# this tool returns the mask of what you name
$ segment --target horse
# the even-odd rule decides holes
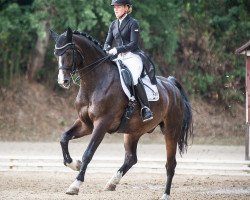
[[[75,180],[67,189],[66,194],[73,195],[77,195],[80,187],[83,184],[86,170],[96,150],[103,139],[106,133],[115,133],[119,128],[124,111],[128,103],[128,99],[123,91],[121,86],[118,68],[107,53],[103,50],[101,44],[96,40],[87,34],[71,30],[73,29],[69,28],[63,33],[59,34],[50,29],[50,34],[55,42],[54,54],[58,57],[58,84],[62,87],[68,89],[72,84],[72,80],[75,81],[73,74],[78,74],[79,90],[75,102],[75,106],[78,113],[78,117],[70,129],[62,134],[60,141],[64,161],[64,165],[79,172]],[[170,199],[170,193],[172,181],[177,163],[176,160],[176,153],[178,148],[181,155],[187,151],[188,143],[188,138],[193,135],[192,126],[192,112],[190,103],[186,93],[180,83],[173,77],[166,78],[161,76],[156,76],[157,80],[157,87],[159,91],[159,100],[154,102],[150,102],[150,107],[154,114],[153,119],[143,123],[140,114],[139,104],[136,104],[134,113],[124,129],[124,142],[125,154],[124,163],[107,183],[104,190],[111,191],[115,190],[122,178],[137,161],[137,145],[141,136],[146,133],[150,133],[159,125],[164,138],[166,146],[167,161],[165,166],[167,175],[165,189],[161,199]],[[68,149],[68,145],[70,140],[79,138],[91,134],[91,138],[87,147],[82,157],[81,161],[72,159]]]

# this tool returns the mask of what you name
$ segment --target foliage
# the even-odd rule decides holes
[[[137,1],[134,1],[135,18],[139,20],[141,25],[142,31],[141,35],[143,40],[144,48],[149,52],[155,57],[163,57],[166,65],[166,63],[174,62],[173,55],[177,47],[178,34],[176,28],[178,25],[178,20],[180,16],[180,5],[179,1],[171,0],[166,1],[158,0],[151,1],[151,0],[141,0]]]
[[[27,12],[25,9],[21,9],[15,2],[6,6],[4,10],[1,10],[0,15],[1,20],[0,21],[0,42],[1,44],[0,53],[2,56],[0,60],[0,65],[2,66],[0,69],[0,81],[5,85],[13,81],[14,77],[20,75],[20,72],[24,70],[24,66],[28,60],[27,54],[22,54],[20,53],[23,49],[25,53],[30,47],[30,38],[26,31],[30,24],[27,18]]]
[[[181,45],[178,53],[182,53],[182,56],[177,57],[179,65],[176,71],[180,71],[184,68],[181,73],[185,76],[184,83],[189,86],[190,90],[189,91],[196,95],[201,95],[208,99],[212,99],[229,104],[233,102],[240,102],[244,100],[244,90],[245,62],[244,58],[237,58],[234,52],[239,47],[249,40],[250,36],[249,28],[250,30],[250,2],[246,0],[222,0],[210,2],[211,1],[193,0],[184,0],[183,8],[183,12],[181,20],[181,25],[179,29]]]

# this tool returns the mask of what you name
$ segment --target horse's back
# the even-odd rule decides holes
[[[172,76],[166,77],[168,78],[161,76],[157,76],[157,82],[160,94],[162,94],[161,96],[164,98],[167,94],[168,101],[170,101],[172,99],[176,100],[174,102],[179,99],[179,100],[182,99],[181,91],[182,87],[180,83],[177,80],[177,79]]]

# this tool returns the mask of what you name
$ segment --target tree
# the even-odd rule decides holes
[[[229,104],[233,102],[238,102],[244,99],[243,93],[244,91],[244,67],[240,67],[239,62],[234,54],[235,49],[240,45],[249,40],[250,36],[249,28],[250,29],[249,1],[245,0],[221,0],[217,1],[189,0],[183,0],[183,12],[179,31],[180,33],[180,48],[178,48],[178,62],[179,64],[177,69],[181,74],[185,83],[188,87],[189,91],[197,95],[200,95],[206,98],[215,100]]]
[[[17,3],[10,3],[4,2],[1,6],[0,19],[1,17],[0,24],[0,42],[1,46],[0,51],[1,56],[0,61],[0,80],[3,84],[7,85],[13,81],[14,77],[19,76],[24,69],[25,71],[25,61],[26,63],[28,53],[27,52],[31,47],[31,39],[29,36],[28,38],[30,27],[26,9],[22,9]]]
[[[65,31],[68,26],[76,30],[84,30],[91,31],[95,26],[95,33],[101,33],[96,29],[103,29],[103,26],[107,24],[110,17],[110,14],[102,8],[104,1],[102,0],[96,0],[90,2],[86,0],[73,0],[69,1],[53,0],[48,1],[40,0],[35,0],[32,5],[32,12],[30,16],[31,21],[33,25],[34,30],[36,31],[37,37],[36,45],[31,54],[29,63],[28,68],[28,74],[29,80],[34,80],[36,74],[44,65],[44,60],[46,52],[48,49],[49,36],[48,31],[49,28]]]
[[[51,4],[47,1],[35,0],[33,4],[32,5],[32,11],[30,14],[30,19],[32,27],[36,32],[37,35],[36,44],[32,51],[31,51],[27,67],[27,76],[29,81],[33,81],[36,77],[37,72],[44,66],[44,62],[46,51],[48,47],[49,37],[48,30],[50,26],[51,22],[51,18],[53,17],[53,4]]]
[[[165,1],[159,0],[153,0],[155,1],[147,0],[139,0],[134,2],[134,6],[135,16],[139,21],[142,29],[141,34],[143,41],[143,45],[147,52],[149,52],[158,67],[158,69],[161,73],[166,74],[170,72],[170,68],[171,64],[175,63],[175,59],[174,55],[178,44],[178,34],[177,29],[179,21],[180,15],[180,1],[172,0]]]

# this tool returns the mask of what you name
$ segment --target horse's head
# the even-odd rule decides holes
[[[58,60],[58,67],[59,71],[58,76],[58,84],[62,87],[67,89],[70,87],[71,83],[71,78],[72,76],[76,71],[77,66],[81,64],[83,61],[83,56],[82,54],[76,46],[74,42],[72,37],[73,35],[72,31],[69,27],[68,30],[62,34],[60,35],[55,32],[51,30],[50,31],[51,36],[54,40],[55,41],[55,45],[54,54],[57,56]]]

